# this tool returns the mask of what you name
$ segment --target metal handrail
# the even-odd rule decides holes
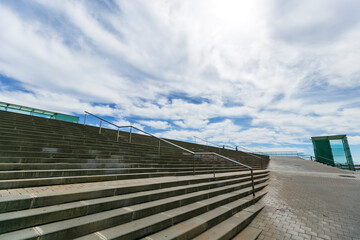
[[[325,159],[331,162],[335,162],[333,160],[322,156],[317,156],[318,157]],[[316,156],[315,156],[315,157],[316,157]]]
[[[338,164],[343,165],[352,165],[347,163],[346,164],[342,163],[336,161],[322,156],[317,156],[320,158],[327,160],[328,163],[334,163],[334,165]],[[316,159],[316,156],[315,157]]]
[[[251,168],[251,167],[245,164],[241,163],[237,161],[222,155],[218,154],[214,152],[194,152],[194,154],[201,155],[214,155],[222,158],[235,163],[243,166],[247,168]]]
[[[192,136],[196,139],[198,139],[203,141],[207,143],[209,143],[218,147],[220,148],[223,146],[220,145],[209,141],[196,136]]]
[[[204,139],[200,138],[196,136],[194,136],[195,139],[199,139],[203,141],[214,145],[220,148],[222,147],[222,146],[217,144]],[[258,156],[250,153],[248,152],[244,152],[243,150],[243,153],[245,153],[254,157],[261,159],[262,158]],[[235,148],[229,145],[222,145],[225,146],[226,146],[236,150],[237,152],[237,148],[238,146],[235,147]],[[251,152],[250,150],[243,147],[239,146],[241,148]]]
[[[344,169],[356,171],[355,169],[355,165],[353,164],[345,163],[341,163],[322,156],[317,156],[326,160],[326,163],[324,164],[330,165],[334,167],[338,167],[339,165],[341,169]],[[348,168],[342,168],[342,166],[348,166]]]
[[[161,141],[165,142],[176,147],[188,152],[194,154],[194,152],[168,141],[158,137],[136,127],[131,125],[127,126],[119,126],[108,121],[102,118],[90,113],[86,111],[85,112],[85,113],[93,116],[101,120],[102,121],[106,122],[118,128],[132,128],[144,133],[150,136],[160,140]],[[85,125],[86,118],[85,116],[84,125]]]
[[[136,127],[131,125],[127,126],[119,126],[106,120],[91,113],[86,111],[83,112],[85,112],[84,123],[85,126],[86,122],[87,115],[90,115],[99,119],[100,120],[99,133],[100,134],[101,134],[101,130],[102,122],[103,121],[113,126],[118,128],[117,140],[118,142],[119,134],[119,129],[122,128],[130,128],[130,136],[129,141],[131,144],[131,140],[132,128],[133,128],[141,132],[146,134],[159,140],[159,155],[160,153],[160,141],[162,141],[171,145],[175,147],[183,150],[194,155],[193,170],[193,175],[195,175],[195,156],[198,155],[214,155],[242,166],[249,169],[251,174],[252,189],[252,193],[255,198],[254,180],[253,175],[253,168],[245,164],[239,162],[230,158],[224,156],[213,152],[194,152],[162,138],[156,136]],[[214,157],[213,159],[213,174],[215,178],[215,172]]]

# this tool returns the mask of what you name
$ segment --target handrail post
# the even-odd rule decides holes
[[[253,170],[251,167],[250,172],[251,170],[251,174],[252,188],[252,192],[254,198],[255,196],[254,181],[253,174]]]
[[[118,128],[117,135],[117,143],[119,139],[119,129],[121,128]]]
[[[130,128],[129,139],[129,143],[131,143],[131,142],[132,138],[131,140],[132,136],[132,125]]]
[[[85,113],[84,122],[84,127],[86,123],[87,113]]]
[[[193,175],[195,175],[195,155],[194,153],[193,164]]]
[[[100,123],[99,134],[101,134],[102,122],[101,120]]]

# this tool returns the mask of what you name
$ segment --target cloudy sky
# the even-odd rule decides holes
[[[0,101],[77,115],[83,117],[84,109],[122,125],[132,123],[160,136],[182,140],[192,141],[195,135],[222,144],[236,145],[258,150],[295,150],[312,154],[311,136],[330,134],[348,134],[354,160],[360,160],[360,0],[273,0],[263,1],[213,0],[127,1],[1,0],[0,5]]]

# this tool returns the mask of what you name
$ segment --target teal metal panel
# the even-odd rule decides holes
[[[329,165],[344,169],[355,170],[352,158],[349,145],[348,144],[346,135],[334,135],[332,136],[328,136],[312,137],[312,139],[316,161]]]
[[[79,119],[79,118],[80,117],[67,115],[63,114],[57,113],[54,115],[54,119],[64,121],[76,123],[78,123]]]
[[[17,113],[28,114],[42,117],[55,119],[69,122],[78,123],[79,119],[79,117],[75,116],[58,113],[53,112],[45,110],[28,107],[19,105],[2,102],[0,102],[0,109],[2,109],[6,111],[16,112]]]

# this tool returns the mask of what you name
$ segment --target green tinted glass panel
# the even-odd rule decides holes
[[[321,139],[317,140],[313,140],[313,141],[315,152],[316,159],[320,162],[330,165],[333,165],[333,159],[331,150],[329,142],[327,139]]]
[[[351,154],[349,145],[348,144],[346,135],[335,135],[331,136],[312,137],[312,139],[314,150],[316,161],[326,164],[334,166],[345,169],[354,170],[354,167]]]
[[[333,157],[334,161],[334,162],[343,164],[347,164],[347,159],[345,153],[343,142],[343,141],[339,139],[340,140],[330,140],[330,144]]]

